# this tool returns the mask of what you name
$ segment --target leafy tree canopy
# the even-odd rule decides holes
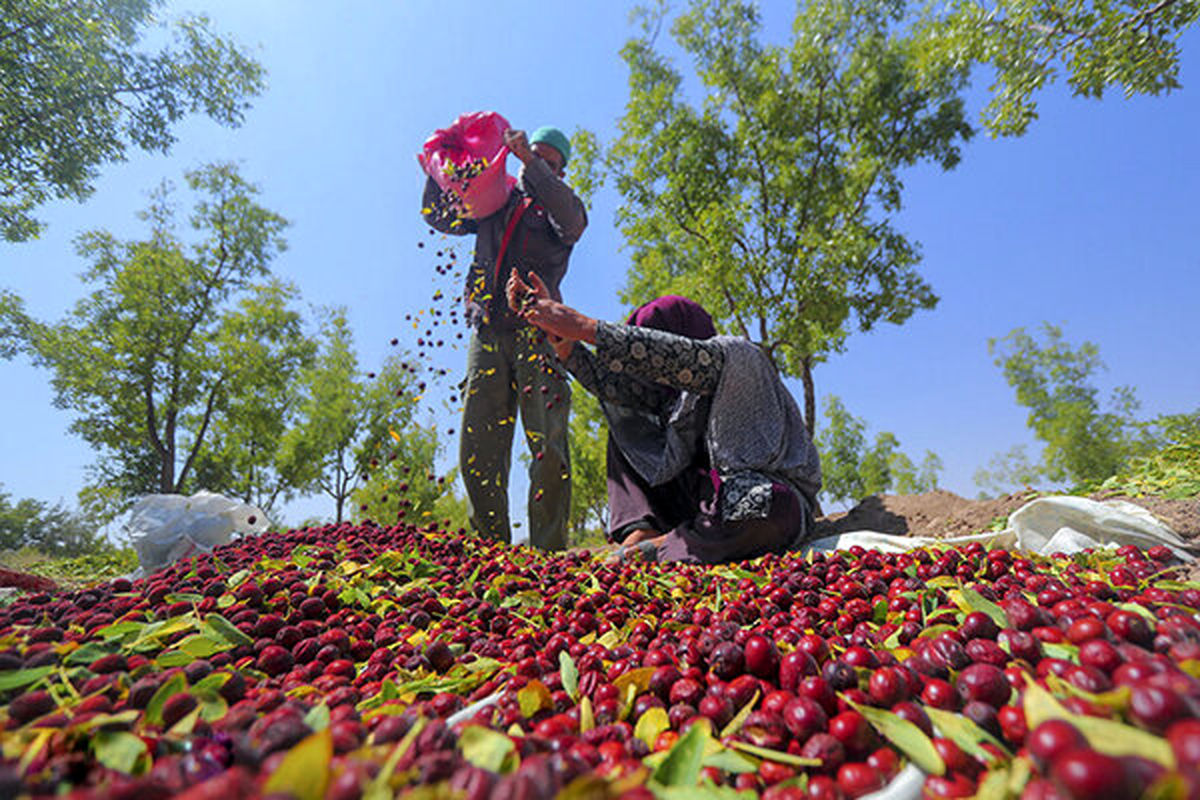
[[[1198,0],[1134,0],[1119,4],[1077,0],[1051,3],[1044,0],[960,0],[918,7],[899,0],[797,2],[790,34],[783,45],[764,44],[754,3],[690,0],[677,16],[661,1],[638,13],[642,33],[626,43],[621,55],[629,68],[629,98],[614,141],[604,147],[589,131],[578,132],[572,178],[586,196],[611,179],[622,199],[616,219],[633,257],[622,297],[633,304],[670,291],[690,296],[706,305],[722,329],[760,341],[785,373],[802,378],[806,419],[812,429],[816,410],[812,367],[845,348],[848,336],[886,321],[900,325],[918,310],[935,307],[937,296],[918,272],[920,248],[893,224],[902,202],[904,169],[923,162],[952,169],[972,131],[964,115],[962,92],[971,74],[986,66],[995,80],[982,122],[994,135],[1020,135],[1036,116],[1037,92],[1063,74],[1076,95],[1097,97],[1117,85],[1127,94],[1165,92],[1180,85],[1178,36],[1200,17]],[[688,68],[681,68],[666,54],[681,51]]]
[[[869,495],[892,491],[902,494],[926,492],[937,488],[937,477],[943,463],[935,453],[927,451],[919,466],[908,456],[899,450],[899,439],[891,432],[879,432],[872,444],[868,445],[865,422],[851,414],[838,396],[829,396],[825,404],[826,422],[815,439],[821,456],[823,484],[822,495],[835,502],[855,502]]]
[[[1095,344],[1086,341],[1076,349],[1063,339],[1061,328],[1045,323],[1038,338],[1019,327],[1003,338],[989,340],[989,351],[1011,387],[1015,390],[1018,404],[1028,409],[1028,426],[1044,446],[1036,472],[1052,481],[1074,483],[1103,480],[1115,474],[1146,441],[1139,439],[1133,415],[1139,406],[1131,386],[1118,387],[1112,394],[1106,411],[1102,406],[1099,389],[1093,383],[1095,376],[1105,368]],[[1018,463],[1018,467],[1028,473],[1033,471]]]
[[[642,17],[643,34],[627,43],[621,53],[630,71],[630,94],[616,140],[604,150],[585,132],[575,178],[586,193],[611,176],[622,199],[617,221],[633,257],[622,297],[631,304],[664,293],[685,294],[704,304],[722,328],[760,341],[784,373],[801,377],[805,385],[805,412],[810,429],[816,422],[812,367],[830,353],[842,351],[852,330],[869,330],[881,322],[902,323],[918,310],[934,307],[937,297],[917,271],[919,250],[893,223],[901,207],[902,168],[928,162],[949,170],[959,161],[961,143],[971,136],[960,95],[968,67],[949,58],[932,58],[921,34],[901,25],[903,5],[880,0],[858,3],[827,1],[798,4],[788,44],[779,47],[761,42],[759,13],[751,3],[693,0],[669,27],[700,85],[700,103],[688,101],[685,76],[665,55],[656,39],[667,16],[664,7]]]
[[[299,315],[287,305],[292,291],[274,283],[239,301],[238,311],[220,331],[219,349],[242,367],[238,382],[255,387],[255,392],[230,392],[223,411],[212,423],[209,444],[201,450],[195,472],[195,485],[238,498],[259,507],[269,516],[279,503],[293,499],[301,488],[300,468],[281,457],[281,443],[304,399],[298,374],[313,363],[318,342],[304,333]]]
[[[186,16],[164,27],[154,16],[164,0],[0,0],[0,236],[12,242],[36,237],[43,226],[33,215],[36,208],[51,198],[86,199],[102,165],[124,159],[128,147],[165,152],[174,141],[173,127],[186,113],[202,113],[224,125],[240,125],[249,100],[265,87],[262,66],[213,30],[205,16]],[[174,43],[154,52],[145,46],[145,38],[162,38],[151,31],[168,27]]]
[[[431,475],[440,446],[435,431],[417,424],[417,402],[412,369],[401,354],[390,357],[377,374],[364,372],[360,366],[344,309],[332,309],[324,316],[317,359],[299,378],[303,398],[297,409],[296,423],[282,437],[280,459],[284,469],[296,477],[305,492],[324,494],[334,501],[336,522],[348,517],[369,518],[381,523],[394,523],[398,518],[421,521],[434,516],[438,501],[449,489],[447,480]],[[345,507],[353,500],[357,510]]]
[[[949,4],[943,14],[923,20],[920,25],[929,35],[931,53],[963,63],[986,64],[994,69],[991,100],[983,111],[983,124],[995,135],[1021,135],[1037,116],[1035,95],[1063,74],[1075,96],[1100,98],[1108,88],[1120,86],[1125,95],[1158,94],[1179,87],[1179,35],[1200,18],[1200,3],[1195,0],[1128,0],[1118,3],[1083,0],[1052,2],[1045,0],[997,0],[987,3],[976,0],[958,0]]]
[[[110,546],[98,532],[98,526],[84,515],[69,510],[60,503],[53,506],[38,500],[26,498],[13,502],[9,493],[0,490],[0,550],[14,550],[32,548],[48,555],[61,556],[73,556],[98,551]]]
[[[1066,341],[1060,328],[1046,323],[1035,334],[1018,327],[1003,338],[990,340],[989,349],[1016,394],[1017,403],[1028,409],[1028,427],[1043,446],[1039,455],[1031,458],[1020,445],[992,459],[988,468],[977,471],[974,481],[987,491],[1000,492],[1014,485],[1031,485],[1041,479],[1067,485],[1080,492],[1104,491],[1186,497],[1200,493],[1200,412],[1161,415],[1145,422],[1136,418],[1139,404],[1132,386],[1118,386],[1105,402],[1094,381],[1105,368],[1096,345],[1088,341],[1076,347]]]
[[[56,405],[76,412],[70,428],[100,453],[92,475],[98,490],[90,498],[109,507],[145,492],[185,492],[214,431],[227,430],[228,417],[239,415],[238,403],[261,391],[268,395],[305,360],[298,313],[288,307],[296,291],[270,276],[270,264],[283,247],[284,219],[256,203],[257,188],[245,181],[231,164],[217,164],[187,174],[187,183],[197,198],[188,221],[194,234],[190,244],[177,237],[171,186],[162,186],[143,215],[149,228],[148,238],[123,242],[104,230],[83,234],[77,241],[79,253],[91,262],[82,279],[93,288],[61,322],[50,324],[28,317],[18,299],[6,295],[0,329],[8,334],[10,347],[20,347],[51,372]]]

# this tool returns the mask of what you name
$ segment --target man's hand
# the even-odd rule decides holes
[[[510,128],[503,133],[504,143],[513,154],[526,165],[536,156],[530,145],[525,131],[517,129]]]

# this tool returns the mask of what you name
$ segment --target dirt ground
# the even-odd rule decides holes
[[[859,530],[873,530],[891,534],[947,537],[974,533],[1003,528],[1007,516],[1038,495],[1034,492],[1022,492],[987,500],[970,500],[946,491],[939,490],[917,495],[872,495],[847,512],[834,514],[817,519],[817,537]],[[1200,498],[1173,500],[1151,497],[1130,497],[1115,495],[1092,495],[1093,500],[1124,500],[1145,508],[1178,534],[1195,545],[1200,546]]]

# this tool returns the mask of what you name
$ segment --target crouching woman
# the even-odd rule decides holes
[[[658,560],[720,563],[787,551],[811,533],[821,477],[819,458],[798,407],[766,353],[752,342],[738,337],[712,336],[711,318],[698,304],[681,297],[663,297],[639,309],[626,325],[599,321],[552,299],[536,275],[530,274],[528,284],[514,271],[507,286],[509,304],[530,323],[548,334],[559,358],[585,389],[597,397],[610,425],[609,473],[610,517],[633,520],[609,531],[638,545],[645,557]]]

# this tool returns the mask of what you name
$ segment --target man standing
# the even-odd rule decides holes
[[[508,501],[508,482],[513,434],[518,408],[531,455],[528,514],[531,545],[544,550],[563,550],[570,503],[568,424],[570,393],[565,376],[553,367],[556,362],[542,335],[519,319],[508,306],[504,286],[512,269],[536,272],[555,298],[560,298],[559,285],[567,269],[570,252],[588,224],[583,203],[562,180],[571,149],[568,137],[555,127],[541,127],[528,137],[524,131],[510,129],[503,134],[508,150],[522,162],[517,184],[503,208],[482,220],[458,217],[451,197],[446,197],[432,179],[427,179],[421,214],[435,230],[454,235],[476,234],[475,255],[466,282],[467,319],[474,329],[469,344],[459,462],[475,530],[490,538],[511,543]]]

